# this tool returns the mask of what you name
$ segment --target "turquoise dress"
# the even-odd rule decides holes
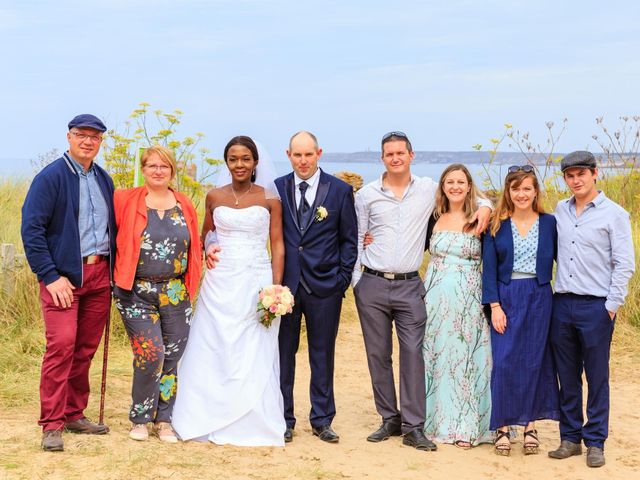
[[[460,232],[440,231],[432,234],[430,246],[431,256],[425,279],[427,319],[423,348],[426,383],[426,415],[424,430],[427,437],[443,443],[469,442],[473,445],[492,441],[489,426],[491,405],[490,386],[491,367],[490,330],[481,306],[481,241],[474,235]]]

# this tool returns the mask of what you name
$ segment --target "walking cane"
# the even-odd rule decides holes
[[[106,321],[105,328],[104,338],[103,355],[102,372],[101,381],[100,402],[99,413],[99,424],[104,426],[104,408],[106,388],[107,365],[108,357],[109,338],[110,332],[110,314]]]

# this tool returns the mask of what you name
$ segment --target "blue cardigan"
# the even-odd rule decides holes
[[[47,285],[65,275],[75,287],[81,287],[83,282],[80,238],[78,226],[79,204],[79,177],[66,153],[47,166],[33,179],[22,208],[22,222],[21,231],[26,257],[33,272],[37,274],[38,280]],[[110,262],[112,268],[115,257],[115,246],[116,230],[113,203],[114,183],[105,170],[95,164],[97,180],[109,210],[108,222],[110,246]]]
[[[500,301],[498,286],[498,282],[505,284],[510,283],[513,270],[514,254],[514,248],[510,219],[503,220],[494,238],[489,232],[484,233],[483,256],[482,292],[482,303],[487,304]],[[539,237],[537,249],[536,270],[536,275],[539,286],[549,283],[552,278],[553,262],[556,256],[557,248],[557,234],[555,217],[550,214],[541,214],[539,218]]]

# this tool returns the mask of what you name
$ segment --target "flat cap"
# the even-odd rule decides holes
[[[596,168],[596,160],[594,156],[591,152],[587,151],[575,151],[566,155],[561,161],[561,171],[563,172],[570,168],[590,168],[588,169]]]
[[[73,128],[91,128],[104,133],[107,129],[103,122],[97,117],[93,115],[89,114],[80,114],[75,117],[69,122],[68,127],[70,131]]]

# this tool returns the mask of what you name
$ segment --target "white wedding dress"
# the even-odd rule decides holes
[[[283,400],[279,385],[279,365],[278,334],[281,318],[275,318],[270,328],[265,328],[259,321],[256,309],[259,289],[273,283],[271,265],[266,248],[269,231],[270,217],[268,210],[260,206],[252,206],[241,210],[219,205],[213,213],[220,252],[215,269],[207,271],[202,284],[187,345],[178,370],[179,385],[172,420],[173,427],[183,440],[211,441],[217,444],[231,444],[241,446],[284,446],[285,422],[283,412]]]

